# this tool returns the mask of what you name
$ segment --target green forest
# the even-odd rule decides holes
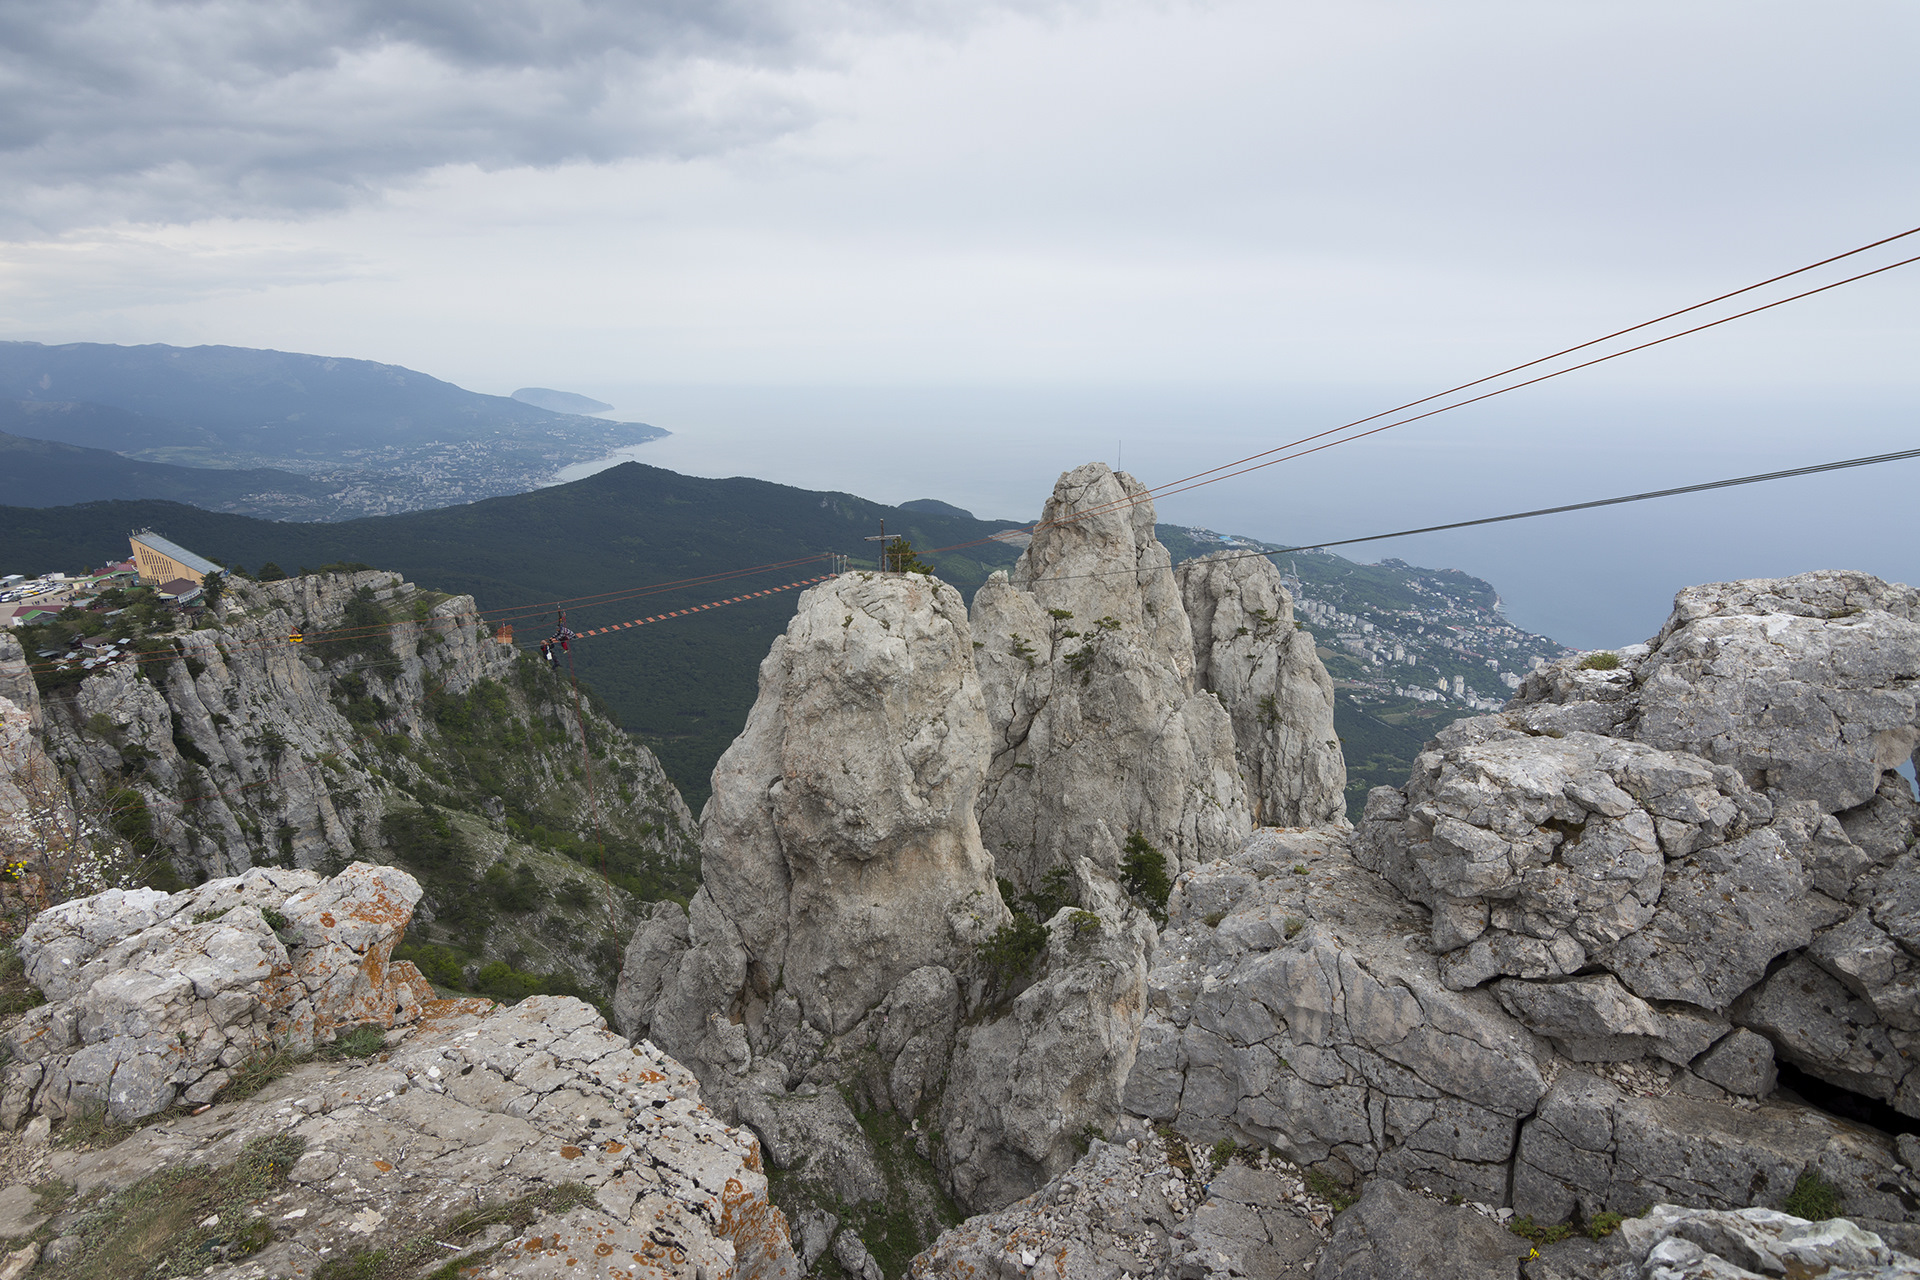
[[[128,555],[128,532],[146,527],[231,568],[258,573],[269,561],[287,571],[356,562],[396,571],[433,590],[472,594],[491,621],[514,615],[517,642],[533,645],[557,623],[552,601],[571,601],[566,621],[578,632],[827,573],[824,559],[701,586],[637,592],[658,584],[760,564],[838,553],[872,566],[871,533],[903,533],[944,579],[970,595],[994,569],[1011,565],[1018,550],[986,537],[1011,526],[945,510],[895,508],[845,494],[810,491],[749,479],[704,479],[629,462],[570,484],[443,509],[333,523],[278,523],[159,501],[113,501],[54,508],[0,507],[0,573],[80,570]],[[574,666],[622,725],[652,747],[696,814],[708,794],[711,768],[742,726],[755,696],[759,663],[793,614],[795,594],[790,592],[573,644]]]

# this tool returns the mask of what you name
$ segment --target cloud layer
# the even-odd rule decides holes
[[[444,164],[469,164],[488,169],[710,154],[779,135],[809,123],[809,111],[782,83],[797,66],[828,56],[838,35],[905,22],[923,27],[964,22],[974,4],[887,5],[876,0],[158,0],[48,0],[0,5],[0,213],[19,230],[46,232],[116,220],[175,222],[210,216],[277,215],[335,208]]]

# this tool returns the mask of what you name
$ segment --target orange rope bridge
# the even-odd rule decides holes
[[[613,624],[579,632],[580,639],[645,625],[727,605],[751,600],[829,580],[836,575],[820,576],[661,614]]]

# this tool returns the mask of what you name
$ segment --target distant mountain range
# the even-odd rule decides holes
[[[22,468],[9,491],[96,499],[127,496],[160,497],[296,520],[335,519],[440,506],[535,488],[561,467],[668,434],[647,424],[611,422],[511,398],[478,394],[410,369],[368,361],[231,347],[120,346],[0,342],[0,430],[22,439],[114,451],[135,461],[210,470],[243,468],[310,475],[315,485],[297,486],[267,475],[256,489],[209,477],[203,494],[192,489],[192,475],[118,467],[60,452],[10,449],[10,464]]]
[[[632,463],[569,485],[541,488],[559,467],[666,433],[654,427],[582,416],[610,406],[579,394],[529,386],[508,397],[481,395],[397,365],[241,348],[0,342],[0,572],[33,572],[124,557],[126,530],[147,525],[215,559],[255,567],[274,560],[289,571],[347,560],[396,569],[437,590],[469,591],[493,611],[831,550],[871,563],[870,533],[905,533],[922,551],[1019,529],[929,497],[892,506],[750,480],[702,480]],[[1490,585],[1454,571],[1418,569],[1395,560],[1365,566],[1328,553],[1302,553],[1283,564],[1333,677],[1354,802],[1374,783],[1400,782],[1425,739],[1451,719],[1498,704],[1534,658],[1557,656],[1562,647],[1509,626]],[[790,613],[777,598],[705,613],[581,647],[580,662],[619,720],[650,743],[696,808],[713,763],[744,721],[759,661]],[[1023,540],[1017,536],[932,558],[942,575],[970,594],[993,568],[1012,563]],[[1158,531],[1177,561],[1226,547],[1265,551],[1272,544],[1164,524]],[[630,610],[653,614],[728,595],[732,587],[648,595]]]
[[[529,387],[516,390],[511,396],[513,400],[556,412],[571,414],[596,414],[611,410],[614,406],[590,397],[575,393],[544,388]]]

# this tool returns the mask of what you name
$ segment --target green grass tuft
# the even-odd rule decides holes
[[[1839,1216],[1842,1209],[1842,1199],[1836,1187],[1817,1170],[1809,1168],[1800,1175],[1793,1190],[1784,1201],[1781,1207],[1784,1212],[1809,1221],[1825,1221]]]
[[[1606,671],[1618,669],[1621,665],[1620,656],[1610,651],[1600,651],[1586,654],[1578,664],[1577,669]]]
[[[1343,1211],[1360,1199],[1361,1186],[1357,1185],[1350,1188],[1322,1169],[1308,1168],[1303,1174],[1306,1187],[1313,1194],[1334,1208],[1336,1212]]]
[[[1593,1214],[1588,1220],[1583,1231],[1590,1239],[1599,1240],[1613,1234],[1624,1220],[1624,1215],[1609,1210]]]
[[[1531,1216],[1524,1215],[1514,1218],[1508,1225],[1508,1231],[1538,1246],[1556,1243],[1572,1236],[1577,1228],[1571,1223],[1544,1225],[1536,1224]]]
[[[256,1206],[287,1183],[289,1172],[305,1150],[305,1140],[289,1133],[253,1139],[232,1163],[221,1166],[187,1166],[164,1169],[97,1201],[77,1214],[72,1232],[83,1244],[79,1256],[60,1270],[63,1280],[142,1280],[146,1277],[190,1275],[258,1253],[276,1238],[271,1221],[255,1212]]]

